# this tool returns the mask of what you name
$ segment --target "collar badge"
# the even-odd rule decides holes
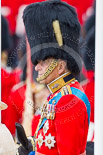
[[[58,84],[54,84],[56,85],[52,86],[52,89],[56,88],[60,85]]]

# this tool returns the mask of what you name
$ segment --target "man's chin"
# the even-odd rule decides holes
[[[39,84],[43,84],[47,85],[48,83],[49,82],[45,79],[40,81],[39,80]]]
[[[46,84],[46,80],[42,80],[38,82],[41,84]]]

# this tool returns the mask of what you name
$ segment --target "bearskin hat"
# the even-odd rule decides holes
[[[86,46],[87,44],[86,49],[84,46],[83,51],[82,49],[84,63],[87,70],[95,70],[95,26],[93,26],[89,31],[87,34],[85,41],[86,39]]]
[[[67,66],[70,71],[76,75],[80,72],[81,66],[81,61],[79,55],[78,45],[80,32],[80,25],[74,8],[66,3],[59,0],[51,0],[47,1],[36,3],[31,4],[26,7],[23,14],[23,19],[26,31],[27,36],[31,49],[31,59],[33,64],[35,65],[37,64],[39,60],[44,60],[50,57],[52,57],[56,59],[62,59],[67,61]],[[60,47],[57,42],[54,32],[53,25],[53,21],[55,21],[56,20],[60,21],[59,22],[63,40],[63,45]]]
[[[8,24],[7,20],[2,16],[1,17],[1,51],[8,50],[10,49],[11,43],[11,39],[9,31]]]

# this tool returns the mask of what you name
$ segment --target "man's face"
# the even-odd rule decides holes
[[[35,69],[38,73],[38,78],[42,76],[44,74],[51,63],[53,59],[54,58],[49,58],[44,61],[43,60],[39,61],[37,65],[36,64]],[[48,84],[49,83],[58,77],[59,77],[57,66],[50,74],[47,78],[39,82],[43,84]]]

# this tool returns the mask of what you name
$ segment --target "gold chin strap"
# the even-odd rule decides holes
[[[59,45],[60,48],[63,44],[63,40],[61,31],[60,26],[60,24],[58,20],[54,20],[56,21],[53,21],[53,27],[56,39]]]
[[[58,65],[58,61],[54,59],[53,60],[49,66],[46,71],[43,75],[36,79],[38,82],[43,80],[47,78],[50,74],[56,67]]]

